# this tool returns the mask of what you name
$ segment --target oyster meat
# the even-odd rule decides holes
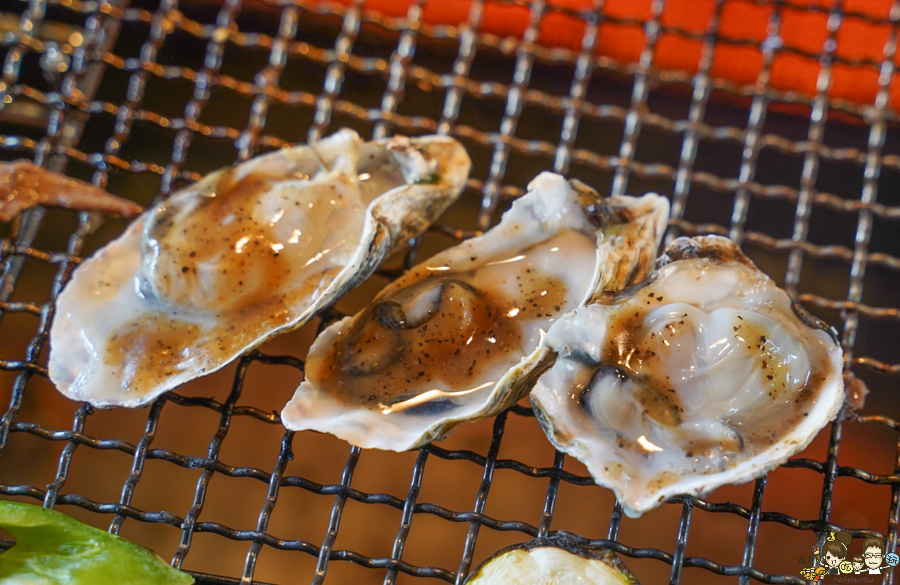
[[[465,585],[535,585],[560,584],[601,585],[639,585],[639,581],[614,553],[608,549],[582,545],[573,539],[558,535],[508,547],[499,551],[473,571],[465,581]]]
[[[668,217],[668,201],[659,195],[603,198],[585,186],[545,172],[530,182],[528,193],[515,202],[496,227],[443,252],[417,266],[382,291],[368,308],[327,328],[315,341],[306,360],[305,379],[281,415],[288,429],[327,431],[357,446],[402,451],[442,438],[459,424],[493,415],[520,400],[545,362],[546,352],[539,349],[541,337],[557,318],[585,302],[596,290],[619,288],[644,277],[649,271]]]
[[[59,297],[50,336],[49,376],[64,395],[100,406],[138,406],[184,382],[212,372],[277,334],[300,326],[350,288],[368,276],[390,252],[427,228],[456,198],[467,180],[470,162],[464,148],[454,139],[436,136],[411,139],[400,137],[365,143],[353,131],[343,130],[315,145],[286,148],[213,173],[172,195],[168,200],[143,214],[120,236],[80,266]]]
[[[530,396],[535,413],[553,445],[583,461],[597,483],[613,489],[628,516],[638,516],[676,494],[704,495],[722,484],[746,482],[766,473],[806,447],[819,430],[835,417],[843,402],[842,352],[834,331],[800,307],[727,238],[709,236],[674,240],[649,279],[625,290],[598,295],[588,304],[561,318],[545,336],[544,345],[558,357],[553,365],[539,378]]]

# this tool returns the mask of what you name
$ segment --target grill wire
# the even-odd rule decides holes
[[[763,67],[756,85],[744,87],[710,77],[715,46],[724,43],[755,45],[723,38],[717,31],[725,0],[718,2],[705,34],[688,33],[662,25],[663,1],[653,0],[649,22],[607,17],[600,11],[566,13],[587,23],[580,53],[535,44],[542,17],[555,9],[541,0],[512,4],[529,10],[529,24],[522,41],[477,33],[486,4],[475,1],[466,22],[458,28],[422,23],[423,0],[413,3],[405,19],[366,13],[358,0],[348,7],[254,4],[279,22],[275,34],[238,31],[241,0],[228,0],[207,17],[190,18],[171,0],[146,6],[101,0],[32,0],[15,5],[19,29],[1,34],[4,55],[0,102],[34,104],[42,114],[38,130],[6,121],[1,138],[6,158],[26,156],[53,170],[80,168],[102,187],[113,172],[133,174],[167,193],[201,175],[189,170],[191,149],[220,148],[241,159],[290,143],[266,126],[267,116],[278,106],[304,112],[297,123],[312,141],[348,123],[377,138],[394,133],[450,133],[470,147],[477,166],[467,192],[481,199],[476,229],[488,228],[506,202],[523,193],[522,182],[543,168],[578,176],[614,194],[636,193],[648,185],[673,196],[669,239],[679,234],[720,233],[756,250],[787,255],[784,284],[806,307],[839,326],[848,367],[896,393],[900,354],[895,348],[885,357],[853,354],[860,324],[898,320],[900,309],[863,303],[863,280],[868,266],[883,268],[897,286],[900,257],[868,249],[875,225],[900,219],[900,207],[877,201],[881,173],[900,171],[900,155],[883,152],[897,114],[888,107],[900,6],[895,5],[887,21],[843,12],[839,1],[831,9],[778,2],[769,20],[769,35],[776,39],[784,10],[797,9],[826,12],[831,40],[847,17],[892,27],[882,62],[861,61],[880,70],[880,91],[874,106],[861,106],[827,97],[833,63],[842,63],[831,41],[820,55],[762,42]],[[498,457],[509,419],[534,417],[530,409],[518,405],[495,418],[490,446],[484,454],[432,445],[420,450],[411,471],[412,482],[406,496],[363,492],[350,485],[362,451],[351,448],[339,484],[321,484],[285,472],[304,435],[285,431],[274,468],[232,467],[218,458],[234,417],[248,417],[279,426],[278,414],[238,403],[250,364],[285,365],[303,371],[301,358],[252,352],[240,360],[231,390],[224,401],[170,393],[153,402],[140,441],[94,438],[83,430],[93,411],[87,404],[78,408],[70,430],[57,430],[19,418],[24,396],[47,371],[42,364],[55,296],[79,262],[85,238],[97,228],[95,216],[81,212],[65,252],[45,252],[32,246],[41,231],[53,229],[39,208],[19,219],[0,249],[0,320],[19,313],[35,316],[39,324],[21,359],[0,361],[0,369],[14,373],[9,406],[0,422],[0,453],[19,432],[63,445],[55,479],[47,486],[0,483],[0,493],[107,515],[116,534],[126,520],[171,525],[182,531],[172,564],[181,568],[196,533],[206,532],[249,544],[242,575],[198,575],[203,583],[253,583],[258,557],[267,546],[317,557],[313,583],[325,582],[330,562],[342,561],[381,570],[387,584],[407,575],[460,583],[474,566],[476,541],[482,528],[518,533],[523,539],[549,535],[560,485],[592,486],[590,478],[565,471],[565,455],[557,453],[551,468]],[[625,559],[652,559],[670,566],[669,582],[680,583],[684,567],[735,577],[739,582],[804,583],[797,575],[774,575],[753,567],[758,531],[762,523],[778,523],[797,530],[805,548],[815,532],[838,528],[830,522],[835,479],[845,477],[892,490],[886,524],[887,551],[896,551],[900,510],[900,442],[891,474],[878,474],[836,462],[845,427],[856,426],[900,433],[895,412],[859,416],[844,413],[831,427],[826,460],[794,458],[785,465],[822,475],[820,514],[814,521],[761,510],[767,477],[755,481],[752,507],[682,496],[677,537],[668,550],[630,547],[618,539],[622,515],[618,504],[612,510],[606,538],[588,542],[611,548]],[[343,511],[348,501],[391,506],[403,515],[389,558],[335,548]],[[269,487],[254,531],[199,520],[213,474],[254,478]],[[77,493],[63,493],[77,449],[120,451],[134,460],[118,502],[97,502]],[[201,470],[188,514],[144,511],[131,504],[148,459]],[[281,490],[299,489],[335,498],[322,543],[280,539],[267,531]],[[169,402],[214,411],[221,418],[204,458],[152,447],[162,411]],[[427,461],[435,459],[470,461],[484,470],[472,510],[458,511],[418,500]],[[540,524],[493,518],[484,512],[495,471],[503,469],[548,481]],[[402,558],[411,527],[422,513],[469,527],[458,566],[419,566]],[[695,509],[745,519],[748,533],[740,565],[685,554]],[[81,22],[85,43],[64,50],[72,64],[47,87],[25,80],[29,55],[44,55],[53,48],[37,35],[43,25]],[[774,59],[784,52],[814,58],[820,63],[819,93],[811,98],[771,88],[767,82]],[[594,56],[602,23],[642,25],[647,43],[637,64],[625,65]],[[703,42],[699,70],[695,75],[655,69],[652,64],[659,37],[667,32]],[[801,290],[803,263],[811,259],[838,263],[850,269],[846,298],[835,299]],[[175,133],[170,159],[163,164],[133,160],[123,152],[137,123]],[[821,209],[858,216],[853,245],[817,244],[808,239],[812,216]],[[785,200],[795,209],[789,238],[746,229],[751,202]],[[56,269],[49,302],[12,301],[25,262],[47,263]],[[246,127],[200,123],[213,91],[227,91],[250,102]],[[858,200],[818,189],[818,171],[825,163],[846,163],[864,168]],[[182,116],[165,116],[142,108],[148,83],[191,88]],[[802,158],[802,170],[795,186],[757,181],[764,150]],[[692,193],[733,194],[730,220],[703,223],[687,219]],[[824,136],[831,114],[846,115],[866,125],[866,148],[827,146]],[[705,123],[715,93],[746,98],[749,104],[746,128]],[[767,119],[773,102],[807,109],[809,121],[805,137],[770,132]],[[294,58],[317,65],[323,73],[320,92],[282,89],[281,78]],[[177,34],[205,43],[205,55],[185,63],[161,63],[158,57],[168,38]],[[703,163],[703,142],[739,147],[739,165],[733,178]],[[615,150],[606,155],[584,144],[580,131],[605,121],[623,129]],[[641,135],[680,137],[677,161],[641,160]],[[481,52],[507,63],[509,81],[477,79],[472,73]],[[444,92],[439,114],[402,113],[413,92]],[[344,96],[349,85],[374,79],[385,84],[379,103],[364,105]],[[522,137],[529,117],[544,114],[559,122],[558,140]],[[341,22],[328,43],[299,40],[299,22]],[[568,71],[567,89],[560,96],[538,86],[537,67]],[[104,77],[112,72],[127,77],[127,90],[117,102],[94,97]],[[148,30],[138,54],[119,56],[113,51],[124,28]],[[417,55],[443,41],[459,48],[443,57],[444,73],[416,62]],[[232,75],[227,66],[265,50],[266,60],[248,82]],[[81,150],[93,119],[112,119],[107,140],[97,150]],[[604,84],[631,82],[631,92],[597,103],[588,96],[598,79]],[[499,126],[466,112],[467,99],[498,104]],[[392,43],[390,58],[359,55],[353,51],[368,39]],[[686,118],[653,106],[655,97],[687,103]],[[460,241],[475,231],[440,224],[431,230]],[[666,95],[667,86],[689,87],[690,98]],[[854,527],[853,539],[878,534],[867,527]],[[403,265],[412,266],[420,242],[414,244]],[[340,315],[333,310],[325,315],[319,330]]]

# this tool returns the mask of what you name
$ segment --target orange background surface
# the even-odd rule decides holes
[[[879,88],[879,71],[892,27],[889,21],[891,0],[846,0],[841,7],[843,15],[836,30],[834,56],[827,96],[863,104],[874,104]],[[834,0],[815,0],[805,4],[791,2],[782,6],[775,44],[780,45],[772,61],[769,85],[777,89],[795,91],[811,96],[815,95],[821,67],[820,57],[829,38],[828,19]],[[758,45],[770,36],[769,30],[775,6],[747,0],[726,0],[722,4],[711,68],[711,75],[743,85],[756,83],[763,65],[763,55]],[[717,6],[715,0],[666,0],[660,18],[661,29],[653,55],[653,64],[656,68],[696,73],[700,64],[703,41],[688,35],[707,35]],[[647,43],[643,23],[652,17],[651,0],[608,0],[603,3],[601,21],[595,52],[623,63],[637,63]],[[537,42],[547,47],[580,50],[586,25],[583,17],[571,11],[595,11],[597,2],[593,0],[549,0],[540,19]],[[523,38],[531,17],[529,7],[522,4],[485,2],[479,31],[505,37]],[[468,21],[472,0],[432,0],[424,4],[422,20],[431,25],[457,25]],[[405,17],[413,0],[365,0],[362,9],[393,17]],[[890,84],[890,107],[900,105],[900,83],[894,78]],[[336,0],[347,6],[353,0]]]

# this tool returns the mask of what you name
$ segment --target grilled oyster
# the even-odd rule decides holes
[[[58,299],[51,334],[50,377],[64,395],[100,406],[138,406],[186,381],[214,371],[277,334],[297,327],[369,275],[388,253],[428,227],[458,195],[467,178],[470,162],[464,148],[455,140],[443,137],[397,138],[365,143],[353,132],[346,129],[312,146],[299,146],[274,152],[210,174],[139,217],[122,235],[80,266]]]
[[[638,580],[613,552],[608,549],[584,546],[573,540],[562,536],[553,536],[511,546],[500,550],[474,570],[465,581],[465,585],[504,585],[508,584],[529,585],[544,585],[554,583],[574,583],[586,585],[639,585]]]
[[[803,448],[837,413],[843,401],[842,354],[835,332],[797,305],[726,238],[709,236],[676,239],[660,260],[658,269],[649,279],[623,291],[595,296],[592,303],[565,316],[548,332],[543,344],[558,356],[553,366],[540,377],[530,397],[537,416],[553,445],[584,462],[597,483],[613,489],[628,516],[638,516],[675,494],[704,495],[722,484],[749,481],[769,471]]]
[[[547,352],[538,349],[542,335],[557,318],[585,302],[598,289],[618,288],[643,277],[648,272],[667,221],[668,201],[657,195],[603,199],[581,183],[569,183],[558,175],[543,173],[531,182],[528,193],[515,202],[496,227],[424,262],[384,289],[367,309],[326,329],[315,341],[306,360],[306,378],[282,413],[282,422],[291,430],[311,429],[332,433],[357,446],[404,451],[443,437],[459,424],[493,415],[518,401],[531,386]]]

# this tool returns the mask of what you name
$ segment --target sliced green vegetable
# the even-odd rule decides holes
[[[102,530],[86,525],[52,509],[9,501],[0,501],[0,526],[14,536],[16,545],[0,555],[0,585],[187,585],[193,583],[193,577],[171,567],[153,552]]]

